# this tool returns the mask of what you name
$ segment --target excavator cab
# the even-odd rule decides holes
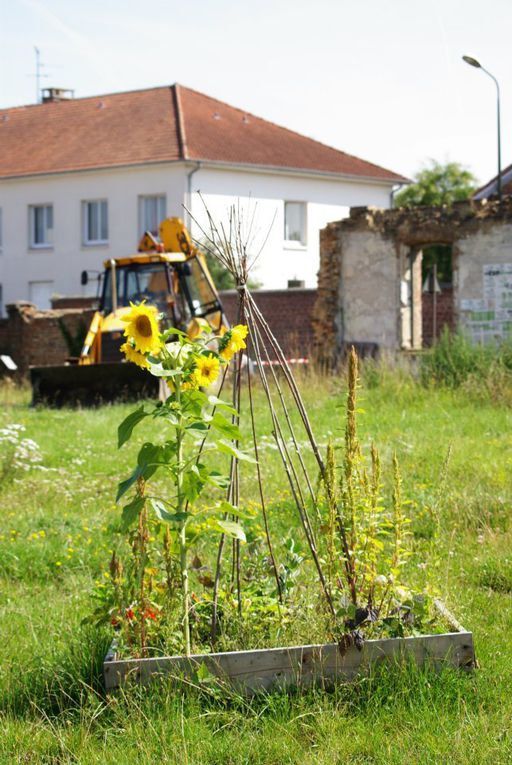
[[[129,306],[130,302],[137,303],[144,301],[156,306],[161,313],[167,314],[171,292],[171,281],[167,264],[162,262],[136,263],[114,268],[108,267],[106,268],[99,308],[105,316],[114,311],[114,293],[117,298],[117,307]],[[114,277],[116,282],[115,288],[113,282]]]

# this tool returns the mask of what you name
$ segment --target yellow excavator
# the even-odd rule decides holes
[[[145,301],[159,308],[163,328],[175,327],[194,335],[206,319],[213,332],[218,332],[223,324],[227,326],[220,300],[203,255],[192,242],[189,233],[180,218],[168,218],[160,224],[158,237],[147,231],[140,241],[137,254],[105,261],[103,273],[99,277],[99,305],[91,321],[79,359],[64,365],[35,367],[30,368],[33,404],[43,403],[55,406],[70,405],[89,405],[117,400],[156,396],[158,392],[158,380],[135,365],[125,362],[120,347],[125,341],[123,316],[130,311],[130,304]],[[82,286],[89,283],[89,273],[84,271],[81,278]]]

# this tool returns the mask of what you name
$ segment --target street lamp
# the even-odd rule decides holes
[[[497,92],[497,137],[498,159],[498,169],[497,184],[498,196],[500,207],[502,202],[501,162],[501,137],[500,114],[500,88],[497,79],[487,70],[483,67],[478,60],[470,56],[464,55],[462,58],[467,64],[480,69],[492,78],[496,86]]]

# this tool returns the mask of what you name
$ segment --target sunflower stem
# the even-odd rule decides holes
[[[183,617],[182,624],[186,655],[190,657],[191,651],[189,616],[189,587],[187,557],[186,526],[186,522],[181,520],[179,534],[180,558],[180,565],[182,585],[182,595]],[[184,498],[183,493],[183,427],[180,407],[181,401],[181,375],[176,376],[176,401],[178,405],[179,417],[176,427],[177,467],[177,512],[179,516],[183,511]]]

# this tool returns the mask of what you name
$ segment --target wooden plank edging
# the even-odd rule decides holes
[[[371,669],[384,661],[411,659],[419,666],[428,663],[437,669],[446,664],[459,668],[470,669],[475,666],[475,658],[472,632],[459,631],[444,634],[365,641],[361,650],[352,645],[342,653],[339,645],[335,643],[193,655],[189,657],[181,656],[119,660],[115,654],[115,649],[108,654],[104,663],[105,686],[107,691],[120,687],[128,680],[143,684],[150,682],[153,677],[165,675],[172,679],[190,678],[203,665],[211,674],[245,694],[273,688],[308,687],[314,685],[331,686],[336,682],[353,680],[357,675],[367,674]]]

